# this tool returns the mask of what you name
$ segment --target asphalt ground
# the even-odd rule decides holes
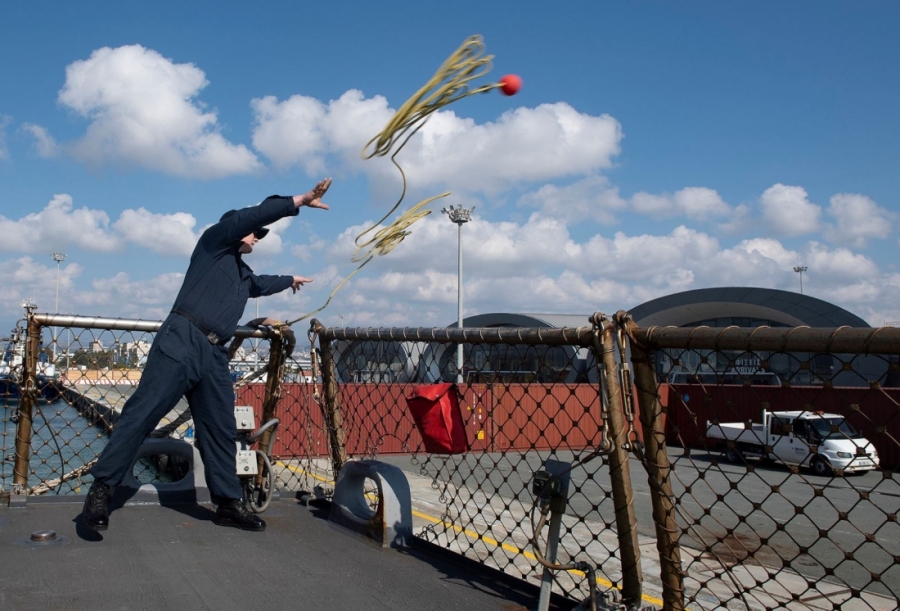
[[[672,481],[682,535],[679,543],[700,552],[710,548],[722,569],[741,564],[760,565],[766,569],[763,580],[783,571],[800,574],[808,584],[822,579],[895,599],[900,598],[900,567],[893,560],[900,556],[900,528],[895,517],[900,513],[900,481],[894,473],[878,471],[844,477],[819,477],[804,469],[797,472],[776,463],[727,464],[716,454],[672,448],[669,456],[674,468]],[[502,497],[504,506],[528,512],[534,504],[530,480],[551,453],[534,451],[522,454],[482,454],[448,458],[420,456],[414,462],[407,456],[382,456],[378,459],[399,466],[411,474],[421,474],[422,468],[459,488],[476,488],[485,498]],[[616,529],[608,466],[599,456],[571,471],[567,515],[586,516],[597,523],[595,529]],[[648,477],[640,460],[628,461],[638,534],[656,539]],[[578,458],[569,452],[554,452],[553,459],[570,462]]]
[[[136,504],[113,510],[108,531],[97,533],[84,527],[79,518],[83,496],[42,502],[29,499],[26,506],[0,510],[0,609],[19,611],[58,609],[69,611],[101,611],[109,609],[197,610],[322,608],[396,611],[445,610],[523,611],[535,605],[537,588],[508,578],[491,569],[465,561],[422,543],[401,549],[384,549],[371,541],[327,522],[327,510],[320,506],[307,507],[292,499],[276,500],[264,516],[269,526],[262,534],[213,525],[211,506],[200,504]],[[56,540],[43,543],[32,542],[33,533],[55,530]],[[572,606],[554,601],[556,611]]]

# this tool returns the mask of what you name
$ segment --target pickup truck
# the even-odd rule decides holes
[[[842,415],[809,411],[788,411],[770,412],[763,410],[763,423],[740,422],[707,424],[707,438],[712,442],[722,441],[726,443],[725,458],[732,462],[741,462],[746,458],[767,458],[790,465],[808,466],[818,475],[869,471],[879,466],[879,459],[874,446],[849,424]]]

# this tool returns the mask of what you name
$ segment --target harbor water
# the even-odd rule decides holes
[[[40,402],[33,414],[32,455],[30,459],[28,483],[29,489],[43,482],[55,480],[78,469],[99,456],[107,442],[107,435],[103,429],[93,426],[63,399],[51,402]],[[18,400],[7,400],[0,404],[0,459],[0,489],[9,490],[13,483],[17,422]],[[78,494],[85,483],[90,483],[90,475],[66,481],[50,490],[45,494]]]

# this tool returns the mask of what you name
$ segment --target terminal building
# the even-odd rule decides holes
[[[845,309],[817,298],[782,290],[746,287],[725,287],[691,290],[658,298],[632,308],[629,313],[639,326],[724,327],[869,327],[865,321]],[[840,364],[851,360],[840,355],[780,354],[741,354],[707,351],[661,351],[657,356],[657,371],[661,381],[680,383],[695,381],[714,383],[743,383],[779,385],[788,380],[793,385],[818,385],[826,379],[839,386],[862,386],[870,380],[883,378],[888,367],[887,359],[877,357],[857,357],[852,360],[852,369],[846,370]],[[472,345],[466,348],[463,379],[468,382],[596,382],[596,363],[591,350],[574,347]],[[338,360],[338,375],[344,382],[421,382],[450,381],[457,379],[455,346],[446,344],[353,342],[337,346],[338,352],[352,352]],[[463,327],[513,327],[556,328],[589,326],[592,313],[574,314],[489,313],[463,319]]]
[[[782,290],[745,287],[724,287],[692,290],[657,298],[631,309],[629,313],[638,325],[643,327],[660,326],[695,327],[794,327],[835,328],[844,326],[870,328],[864,320],[843,308],[814,297]],[[888,368],[887,359],[877,357],[851,357],[843,355],[794,353],[737,353],[733,351],[668,351],[657,353],[657,372],[660,379],[674,383],[698,382],[743,384],[747,380],[756,385],[780,385],[784,381],[801,386],[820,385],[827,380],[838,386],[865,386],[870,379],[884,378]],[[852,361],[852,369],[844,370],[842,363]]]

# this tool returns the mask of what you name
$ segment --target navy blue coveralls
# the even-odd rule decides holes
[[[138,387],[126,403],[109,442],[91,471],[95,480],[110,486],[117,486],[132,467],[141,444],[165,414],[174,408],[182,396],[186,397],[192,413],[207,482],[212,495],[221,499],[240,499],[242,494],[236,471],[236,428],[234,416],[234,393],[229,371],[226,344],[233,334],[249,298],[274,294],[293,286],[293,276],[255,275],[239,253],[240,240],[256,230],[287,216],[298,215],[292,198],[272,196],[256,206],[226,213],[219,222],[204,232],[194,250],[183,283],[172,310],[155,337]]]

